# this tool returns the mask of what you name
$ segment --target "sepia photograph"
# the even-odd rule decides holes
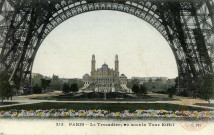
[[[188,134],[209,135],[214,134],[214,5],[214,0],[0,0],[0,135],[136,135],[149,134],[172,135]]]

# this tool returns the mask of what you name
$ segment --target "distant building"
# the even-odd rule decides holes
[[[60,78],[58,79],[65,83],[68,83],[69,80],[81,80],[83,79],[75,78]]]
[[[126,86],[127,82],[127,77],[123,74],[121,74],[120,79],[120,84],[125,84]]]
[[[83,77],[83,81],[85,85],[91,85],[89,84],[94,83],[96,87],[98,87],[104,89],[110,89],[116,85],[125,84],[127,84],[127,77],[123,74],[122,73],[120,77],[119,74],[119,64],[118,55],[115,56],[115,68],[109,68],[107,64],[105,63],[103,64],[101,68],[95,69],[95,65],[96,63],[95,59],[95,55],[92,55],[91,66],[91,74],[85,74]]]
[[[138,79],[140,84],[142,84],[148,82],[150,80],[153,82],[157,80],[158,79],[160,79],[165,82],[169,79],[166,77],[132,77],[130,80],[130,81],[136,79]]]

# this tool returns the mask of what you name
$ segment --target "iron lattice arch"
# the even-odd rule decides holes
[[[28,85],[31,81],[31,76],[33,64],[36,54],[42,42],[51,31],[64,21],[74,16],[87,12],[99,10],[110,10],[124,12],[135,16],[147,22],[157,29],[168,42],[172,50],[176,60],[179,80],[179,87],[191,90],[190,86],[195,86],[200,85],[206,75],[213,74],[214,60],[213,50],[214,44],[214,14],[214,4],[212,0],[128,0],[130,1],[124,0],[2,0],[0,3],[0,70],[3,72],[7,72],[11,76],[9,81],[15,80],[13,78],[19,77],[21,81],[20,85]]]

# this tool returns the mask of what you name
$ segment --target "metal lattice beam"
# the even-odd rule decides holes
[[[36,0],[1,0],[0,3],[0,70],[8,73],[11,75],[10,80],[13,80],[14,76],[19,76],[22,80],[22,85],[30,82],[33,63],[37,52],[42,42],[50,32],[63,22],[70,18],[83,13],[98,10],[112,10],[127,13],[135,16],[147,22],[157,29],[168,42],[172,50],[176,60],[179,74],[180,86],[186,89],[193,83],[199,82],[202,78],[208,74],[213,74],[214,60],[214,34],[214,4],[212,0],[202,0],[198,1],[192,0],[117,0]]]

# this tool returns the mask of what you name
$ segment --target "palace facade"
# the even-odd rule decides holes
[[[85,74],[83,77],[83,81],[85,85],[89,85],[88,86],[93,83],[96,87],[96,88],[103,89],[113,89],[114,87],[114,86],[123,84],[126,85],[127,83],[127,77],[123,74],[122,73],[119,77],[119,64],[118,55],[115,56],[115,62],[114,60],[115,66],[115,68],[109,68],[107,64],[105,63],[103,64],[101,68],[97,68],[96,70],[96,63],[95,56],[93,53],[91,63],[91,72],[89,76],[89,74]]]

